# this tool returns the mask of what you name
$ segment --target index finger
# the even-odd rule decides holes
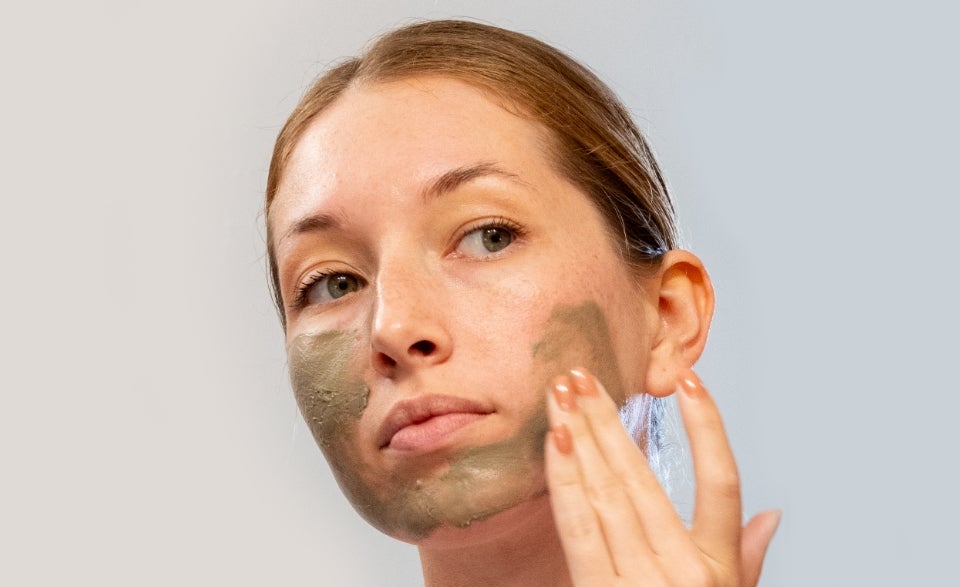
[[[733,565],[738,565],[741,527],[741,500],[739,476],[735,460],[717,407],[697,375],[691,370],[682,377],[678,402],[689,439],[696,482],[696,490],[692,536],[699,548],[716,560]]]

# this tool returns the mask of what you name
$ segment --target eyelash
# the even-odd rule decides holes
[[[520,239],[524,237],[526,232],[520,225],[503,217],[496,217],[488,219],[480,220],[473,224],[469,225],[461,231],[454,247],[455,250],[468,235],[479,230],[483,230],[493,228],[498,228],[505,229],[511,232],[513,239]]]
[[[503,217],[497,217],[489,219],[482,220],[468,226],[461,231],[456,241],[456,247],[469,235],[479,230],[498,228],[510,231],[514,240],[521,238],[525,235],[525,230],[518,224]],[[291,309],[302,310],[309,304],[307,300],[308,293],[313,286],[325,278],[340,274],[354,275],[361,283],[365,282],[358,276],[347,272],[322,269],[310,273],[297,287]]]
[[[366,283],[360,277],[348,272],[322,269],[323,270],[317,270],[311,273],[298,285],[295,293],[295,297],[291,306],[292,309],[301,310],[310,304],[307,300],[308,293],[313,286],[325,278],[336,275],[351,275],[357,278],[361,283]]]

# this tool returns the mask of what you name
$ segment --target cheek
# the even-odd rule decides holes
[[[478,338],[460,346],[471,358],[481,379],[491,385],[501,384],[530,390],[518,404],[519,395],[511,397],[515,407],[530,407],[552,378],[575,367],[586,367],[599,377],[613,397],[621,404],[629,394],[640,392],[648,337],[646,320],[643,314],[642,291],[618,260],[610,260],[600,255],[590,255],[562,265],[556,260],[529,266],[529,271],[503,272],[504,277],[492,279],[463,297],[467,304],[451,309],[450,314],[457,322],[457,332]]]
[[[498,271],[492,265],[483,269],[482,279],[475,278],[454,296],[444,313],[459,350],[469,355],[473,361],[491,366],[512,363],[525,356],[529,358],[528,352],[531,344],[535,341],[548,317],[554,290],[553,285],[538,268],[517,266]]]
[[[613,400],[622,405],[628,394],[628,388],[624,383],[618,355],[614,346],[606,316],[598,303],[591,300],[574,305],[559,305],[555,307],[541,339],[533,348],[533,356],[542,377],[547,379],[576,367],[586,367],[603,383]]]
[[[291,382],[299,408],[319,446],[325,451],[330,450],[335,440],[351,436],[355,432],[357,424],[367,405],[370,391],[356,372],[357,336],[349,331],[328,331],[322,333],[297,336],[289,346],[288,354]]]
[[[527,323],[528,335],[536,337],[532,346],[536,380],[546,383],[554,376],[576,367],[587,367],[598,377],[618,403],[623,403],[628,396],[642,391],[643,375],[649,351],[651,320],[646,314],[645,291],[641,283],[613,252],[601,248],[591,254],[577,256],[570,254],[571,260],[560,267],[554,267],[536,297],[528,302],[527,314],[536,314],[536,320]]]

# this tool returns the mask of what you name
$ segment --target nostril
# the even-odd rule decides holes
[[[424,356],[428,356],[435,352],[437,346],[432,342],[426,340],[422,340],[413,344],[410,348],[411,352],[420,354]]]
[[[384,367],[388,368],[392,368],[396,366],[396,362],[393,358],[386,354],[382,353],[378,353],[377,357],[379,361]]]

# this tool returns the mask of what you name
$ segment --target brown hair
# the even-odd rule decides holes
[[[610,89],[585,67],[558,50],[532,37],[484,24],[453,19],[417,23],[394,30],[377,39],[363,54],[336,65],[319,78],[303,97],[278,135],[269,170],[266,191],[266,211],[268,215],[287,161],[307,126],[351,85],[390,81],[418,75],[435,75],[455,78],[478,87],[501,100],[504,106],[546,127],[554,141],[551,154],[560,172],[592,199],[605,218],[624,259],[638,268],[657,264],[665,252],[679,245],[675,214],[660,170],[646,142],[627,111]],[[651,397],[637,416],[653,441],[651,449],[659,445],[655,424],[661,405]],[[282,320],[286,324],[278,273],[268,221],[268,251],[273,293]]]

